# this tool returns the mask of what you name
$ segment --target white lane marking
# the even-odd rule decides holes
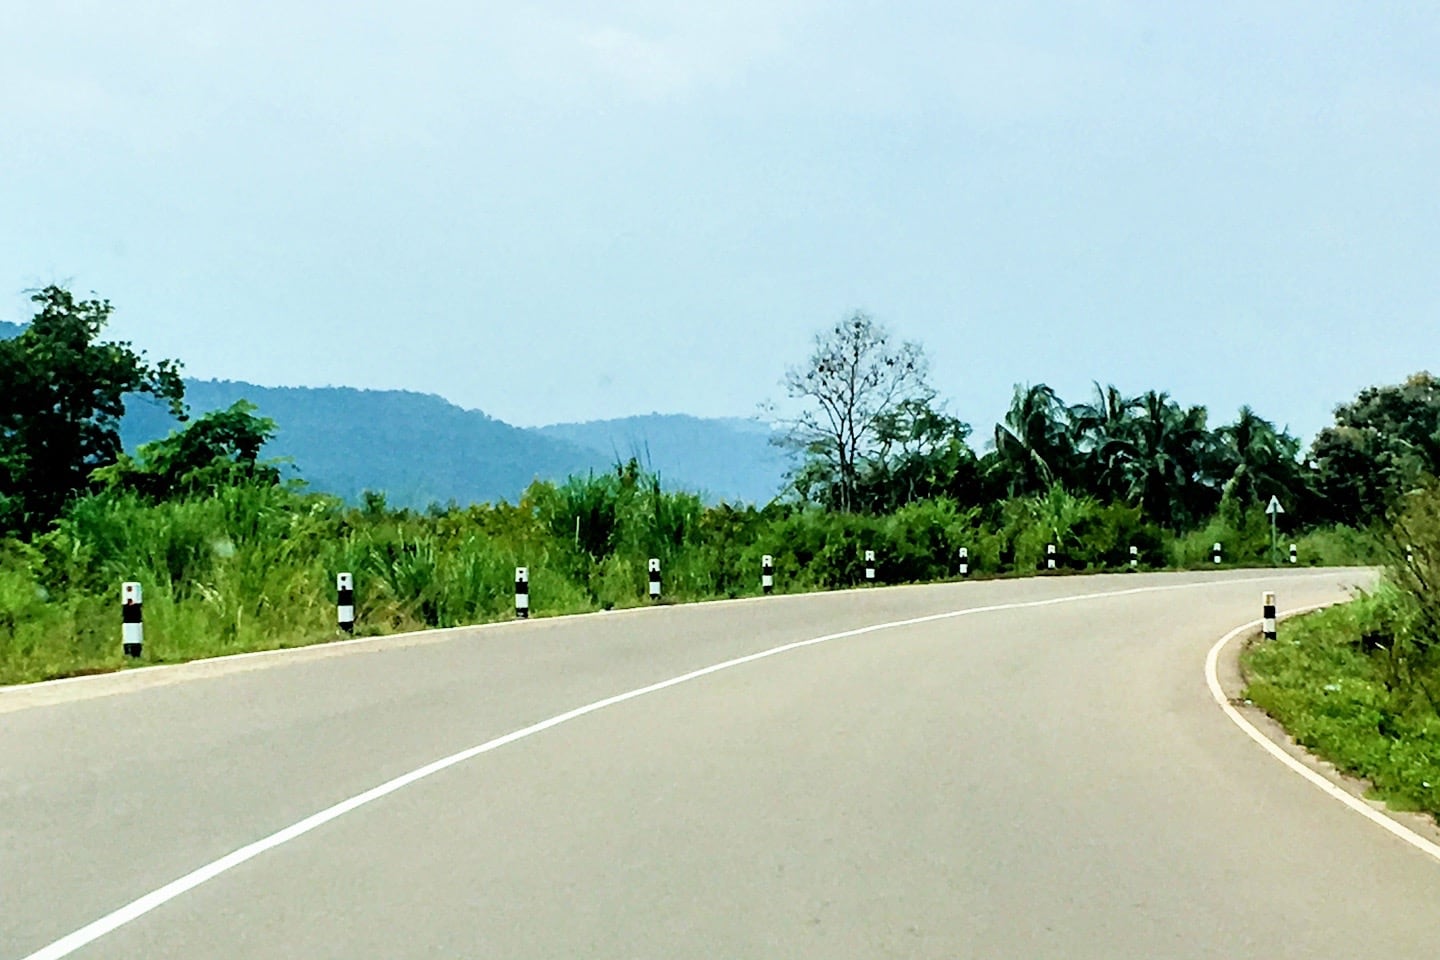
[[[715,664],[581,706],[430,763],[338,803],[196,869],[32,953],[21,960],[58,960],[229,870],[363,806],[457,764],[606,708],[728,669],[806,647],[872,633],[979,614],[1172,591],[1231,586],[1275,581],[1274,576],[1160,585],[975,607],[877,624],[789,643]],[[1333,572],[1285,577],[1292,580],[1334,577]]]
[[[1233,705],[1225,694],[1218,678],[1217,666],[1220,653],[1231,642],[1246,632],[1258,629],[1263,621],[1255,620],[1238,627],[1223,637],[1210,649],[1205,662],[1206,680],[1212,696],[1232,722],[1268,753],[1328,795],[1392,834],[1435,859],[1440,861],[1440,846],[1422,836],[1339,787],[1289,754],[1245,718]],[[1285,618],[1323,608],[1332,604],[1319,604],[1287,611]]]

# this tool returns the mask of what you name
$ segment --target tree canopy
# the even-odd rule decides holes
[[[0,529],[36,530],[57,516],[64,504],[89,487],[93,470],[115,464],[122,450],[117,427],[128,395],[145,392],[168,403],[176,417],[183,416],[183,384],[178,363],[169,359],[153,363],[128,343],[100,339],[113,310],[109,301],[76,299],[68,290],[51,285],[30,297],[39,309],[20,336],[0,342],[0,432]]]
[[[1363,388],[1355,400],[1335,408],[1335,423],[1320,432],[1311,448],[1319,508],[1327,519],[1363,522],[1379,519],[1402,493],[1419,486],[1423,477],[1440,475],[1440,382],[1427,372],[1418,373],[1399,385]]]
[[[227,409],[210,412],[163,438],[141,446],[135,459],[122,453],[116,464],[95,470],[93,477],[106,488],[133,490],[157,500],[245,483],[278,484],[281,476],[276,465],[259,461],[260,449],[273,437],[276,427],[272,420],[256,416],[254,404],[241,400]]]
[[[928,359],[921,344],[896,339],[884,324],[858,311],[819,333],[807,361],[786,371],[783,384],[799,410],[784,426],[784,443],[799,454],[790,492],[797,499],[845,512],[892,513],[919,501],[945,499],[958,506],[995,511],[1008,499],[1054,502],[1056,489],[1139,512],[1144,522],[1177,531],[1195,529],[1223,507],[1227,517],[1249,517],[1275,495],[1309,520],[1364,524],[1382,519],[1402,495],[1440,473],[1440,381],[1422,372],[1399,385],[1370,387],[1335,410],[1335,423],[1319,433],[1305,458],[1298,438],[1246,405],[1230,421],[1214,425],[1205,406],[1181,404],[1161,389],[1132,394],[1097,380],[1085,401],[1069,405],[1046,383],[1016,384],[1007,412],[977,454],[970,425],[949,412],[930,380]],[[0,344],[0,534],[41,532],[84,492],[124,489],[154,499],[183,496],[241,483],[277,484],[279,471],[259,455],[277,427],[244,401],[214,412],[127,456],[117,430],[128,396],[148,393],[184,420],[184,387],[176,360],[151,361],[128,343],[103,339],[112,305],[52,285],[31,296],[38,312],[20,334]]]
[[[804,404],[794,417],[785,421],[784,443],[803,454],[806,464],[798,478],[802,485],[822,488],[840,510],[849,510],[855,506],[861,473],[871,459],[888,449],[886,430],[892,442],[900,420],[931,401],[935,394],[928,382],[928,364],[922,349],[914,342],[892,343],[887,327],[859,311],[815,337],[812,354],[806,363],[786,371],[784,382],[788,395]]]
[[[1364,471],[1346,485],[1337,466],[1341,460],[1371,458],[1373,448],[1383,452],[1371,469],[1382,473],[1383,487],[1393,493],[1422,469],[1432,470],[1440,443],[1440,418],[1428,403],[1435,384],[1427,379],[1362,395],[1356,411],[1344,406],[1337,414],[1345,426],[1321,435],[1315,454],[1337,462],[1328,481],[1323,466],[1318,477],[1302,459],[1299,439],[1245,405],[1232,421],[1212,427],[1206,407],[1182,404],[1160,389],[1129,395],[1112,384],[1095,383],[1089,399],[1068,405],[1049,384],[1016,384],[1009,408],[980,457],[969,447],[970,426],[945,412],[929,382],[921,345],[905,343],[903,377],[888,379],[857,371],[874,357],[892,371],[888,331],[861,313],[817,337],[817,349],[806,366],[791,369],[785,382],[792,395],[815,400],[816,409],[792,424],[791,443],[804,457],[795,475],[797,495],[842,510],[885,512],[915,501],[941,496],[986,509],[1009,497],[1046,497],[1056,487],[1140,509],[1147,520],[1173,530],[1192,529],[1225,504],[1242,516],[1261,508],[1273,494],[1289,503],[1310,505],[1329,482],[1337,494],[1331,505],[1342,520],[1353,513],[1362,491],[1376,488]],[[1366,505],[1383,511],[1384,497],[1377,494]],[[863,429],[854,429],[855,410],[863,411]]]

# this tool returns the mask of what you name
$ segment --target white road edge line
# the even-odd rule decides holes
[[[1032,608],[1161,592],[1231,586],[1275,581],[1275,575],[1238,579],[1209,580],[1183,584],[1168,584],[968,608],[902,620],[881,623],[785,644],[704,667],[672,678],[589,703],[432,762],[322,810],[194,870],[146,894],[26,956],[20,960],[59,960],[206,882],[258,856],[357,809],[452,766],[597,711],[718,672],[802,648],[872,633],[985,613]],[[1309,579],[1335,575],[1327,572],[1292,578]]]
[[[1435,859],[1440,861],[1440,846],[1344,790],[1288,753],[1251,723],[1236,709],[1224,692],[1218,677],[1218,658],[1225,647],[1243,634],[1259,629],[1263,621],[1255,620],[1242,625],[1224,636],[1210,649],[1205,662],[1206,679],[1211,695],[1232,722],[1273,757],[1328,795],[1400,839]],[[1282,619],[1324,608],[1333,604],[1319,604],[1286,611]]]

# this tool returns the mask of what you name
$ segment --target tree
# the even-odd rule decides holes
[[[276,426],[273,420],[255,416],[256,405],[242,399],[226,409],[208,413],[168,436],[141,446],[136,460],[122,453],[115,464],[94,470],[93,478],[110,489],[131,489],[157,500],[229,486],[249,483],[273,486],[280,482],[280,472],[274,464],[259,462],[260,449],[274,436]]]
[[[812,485],[817,479],[833,484],[836,507],[845,512],[854,509],[861,464],[875,452],[886,417],[907,401],[932,401],[934,394],[927,381],[928,363],[920,345],[909,341],[893,346],[887,328],[859,311],[814,338],[814,349],[805,366],[787,368],[783,383],[789,396],[807,404],[794,419],[779,421],[787,428],[779,442],[801,453],[805,461],[797,476],[798,485]]]
[[[1257,503],[1267,501],[1270,495],[1284,495],[1293,504],[1292,493],[1302,485],[1298,460],[1300,442],[1286,431],[1278,430],[1273,423],[1262,418],[1248,405],[1240,407],[1236,421],[1216,431],[1214,475],[1223,485],[1223,497],[1237,505],[1242,511]]]
[[[1312,445],[1311,458],[1316,462],[1316,485],[1326,519],[1349,523],[1365,523],[1381,518],[1400,495],[1418,486],[1424,476],[1440,475],[1440,381],[1423,371],[1408,378],[1403,385],[1367,387],[1352,402],[1335,408],[1335,424],[1322,430]]]
[[[1072,445],[1081,462],[1079,466],[1082,482],[1086,488],[1103,493],[1111,500],[1123,498],[1125,490],[1124,476],[1126,465],[1135,459],[1135,448],[1130,439],[1134,417],[1142,409],[1139,398],[1125,396],[1113,384],[1103,387],[1095,381],[1092,401],[1071,406],[1068,412]]]
[[[1140,506],[1151,521],[1175,528],[1181,527],[1212,511],[1218,498],[1212,487],[1206,484],[1203,468],[1209,454],[1212,437],[1207,427],[1207,412],[1201,405],[1183,409],[1165,393],[1152,390],[1138,398],[1139,414],[1130,421],[1128,441],[1130,448],[1124,468],[1127,502]]]
[[[93,470],[115,463],[121,451],[118,427],[128,393],[147,393],[167,402],[176,418],[184,419],[183,386],[177,362],[164,359],[152,365],[128,343],[99,340],[113,309],[105,300],[78,300],[68,291],[53,284],[30,297],[40,309],[20,336],[0,342],[0,427],[0,526],[7,530],[36,530],[55,518],[69,500],[87,488]]]
[[[966,441],[970,433],[970,425],[940,410],[928,399],[911,397],[877,419],[875,451],[866,460],[857,479],[857,502],[862,509],[872,512],[891,512],[908,503],[943,496],[951,498],[962,504],[977,504],[980,500],[978,461]]]
[[[1010,408],[1001,423],[996,425],[994,437],[995,458],[990,468],[1003,473],[1006,492],[1011,497],[1046,491],[1054,484],[1065,480],[1074,452],[1065,406],[1053,389],[1044,384],[1024,385],[1016,384]]]

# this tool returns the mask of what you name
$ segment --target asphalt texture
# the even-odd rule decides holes
[[[528,622],[0,692],[0,960],[19,960],[226,854],[428,763],[593,702],[776,646],[897,621],[975,609],[966,614],[845,636],[757,659],[595,710],[448,767],[272,848],[131,919],[68,955],[84,958],[831,958],[840,957],[1191,958],[1376,956],[1433,960],[1440,945],[1440,864],[1374,826],[1267,756],[1223,715],[1205,687],[1204,654],[1223,633],[1260,615],[1261,591],[1274,588],[1283,610],[1342,598],[1364,571],[1227,571],[1222,573],[1069,577],[881,589],[653,609]]]

